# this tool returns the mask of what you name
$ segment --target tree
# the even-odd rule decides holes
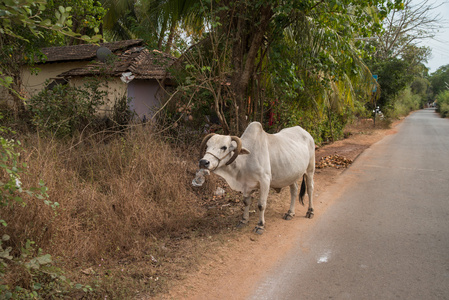
[[[438,68],[436,72],[432,73],[429,79],[431,83],[431,85],[432,91],[435,96],[445,91],[449,90],[449,65],[445,65]]]
[[[106,13],[106,9],[102,7],[101,2],[94,0],[70,0],[70,21],[67,25],[73,33],[86,37],[98,35],[102,35],[103,19]],[[75,36],[66,36],[54,31],[43,31],[44,37],[41,41],[46,44],[41,47],[72,45],[87,42],[83,39],[80,39]],[[47,0],[46,9],[43,13],[43,18],[47,18],[51,20],[54,18],[54,11],[58,10],[60,6],[66,6],[68,1],[62,0]]]
[[[408,52],[410,48],[417,49],[422,47],[418,47],[419,42],[429,38],[433,38],[438,30],[442,21],[441,15],[436,13],[442,4],[438,5],[431,3],[427,0],[422,1],[416,4],[414,0],[405,0],[401,9],[395,8],[391,12],[385,19],[383,23],[384,30],[382,34],[378,36],[378,40],[376,43],[376,51],[375,55],[381,59],[395,58],[402,57]]]
[[[413,94],[420,96],[422,104],[423,105],[428,101],[430,86],[430,82],[427,78],[421,77],[416,77],[412,83],[411,83],[410,87]]]
[[[391,8],[400,6],[400,1],[277,1],[270,2],[259,1],[204,1],[203,6],[208,15],[209,30],[205,34],[206,39],[215,36],[215,41],[222,42],[213,49],[219,49],[226,62],[220,70],[212,69],[210,73],[218,77],[217,82],[229,81],[229,92],[225,95],[230,98],[232,132],[241,133],[250,119],[248,97],[262,94],[260,90],[269,88],[263,84],[273,84],[277,79],[273,78],[272,73],[283,74],[290,72],[292,81],[296,82],[285,94],[304,88],[304,80],[310,78],[319,83],[316,87],[320,90],[309,97],[324,95],[321,99],[326,99],[328,106],[335,105],[340,101],[346,101],[351,92],[346,93],[337,88],[350,89],[347,84],[358,77],[359,82],[366,81],[371,84],[371,78],[360,74],[370,73],[358,57],[359,53],[354,45],[354,38],[369,36],[379,31],[381,27],[379,21]],[[299,50],[302,55],[295,58],[295,63],[288,62],[286,57],[281,57],[278,50],[287,47],[292,49],[288,58],[294,58],[294,51]],[[278,66],[286,69],[269,71],[269,67],[275,59],[279,60]],[[341,91],[326,94],[323,90]]]
[[[379,35],[377,39],[367,43],[367,63],[373,73],[379,76],[378,82],[379,82],[382,92],[378,103],[382,106],[387,105],[393,105],[396,97],[400,91],[407,87],[418,77],[423,77],[428,73],[427,69],[424,65],[430,55],[430,49],[427,47],[419,46],[418,43],[423,40],[434,36],[438,28],[441,21],[441,16],[436,12],[439,6],[434,4],[429,4],[429,1],[425,0],[417,4],[411,0],[405,0],[402,10],[395,8],[387,16],[383,22],[384,31]]]
[[[21,95],[21,66],[24,64],[34,64],[36,60],[44,59],[40,54],[39,48],[45,45],[50,45],[53,41],[44,39],[54,34],[82,40],[88,42],[96,42],[102,37],[98,35],[91,37],[74,32],[71,30],[72,22],[70,15],[72,8],[60,6],[51,14],[52,18],[46,18],[46,6],[47,2],[44,0],[37,1],[31,0],[20,0],[16,1],[4,1],[0,3],[0,71],[6,80],[1,82],[9,84],[3,84],[9,90],[14,101],[16,113],[24,109],[23,97]]]
[[[137,37],[146,40],[150,48],[155,48],[169,53],[172,49],[173,44],[177,35],[179,36],[179,26],[185,31],[193,32],[202,30],[204,15],[200,14],[199,6],[200,0],[163,0],[131,1],[109,0],[102,0],[103,6],[108,9],[104,21],[104,27],[106,36],[113,40],[128,39]]]

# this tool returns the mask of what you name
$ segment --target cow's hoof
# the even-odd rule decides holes
[[[294,215],[296,215],[289,210],[283,217],[284,220],[292,220]]]
[[[256,226],[254,230],[255,233],[259,235],[262,235],[264,232],[264,228],[262,227]]]
[[[314,217],[314,212],[312,208],[311,209],[310,208],[306,214],[306,218],[309,218],[310,219]]]
[[[237,229],[241,229],[247,226],[248,226],[248,222],[240,221],[239,222],[236,226]]]

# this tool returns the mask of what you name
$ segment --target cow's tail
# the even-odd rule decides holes
[[[302,182],[299,195],[299,201],[304,207],[304,197],[306,190],[305,176],[304,175]]]

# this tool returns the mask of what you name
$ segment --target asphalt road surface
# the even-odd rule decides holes
[[[333,204],[313,220],[314,224],[303,236],[299,237],[294,249],[273,268],[257,286],[250,299],[296,299],[449,299],[449,119],[442,119],[431,109],[416,111],[396,127],[397,133],[386,137],[365,151],[341,177],[324,197],[334,197]]]

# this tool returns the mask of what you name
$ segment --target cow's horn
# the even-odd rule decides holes
[[[210,138],[214,135],[215,135],[215,133],[211,133],[207,135],[206,135],[202,141],[200,148],[200,160],[203,156],[203,151],[205,150],[206,146],[207,143]]]
[[[231,136],[231,139],[237,143],[237,147],[234,151],[234,153],[232,157],[230,159],[226,164],[227,165],[229,165],[234,162],[237,157],[240,153],[242,148],[242,143],[240,138],[236,136]]]

